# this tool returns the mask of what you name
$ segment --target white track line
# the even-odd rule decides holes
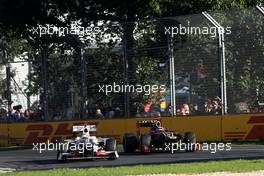
[[[0,168],[0,173],[5,173],[12,172],[16,171],[16,169],[10,168]]]

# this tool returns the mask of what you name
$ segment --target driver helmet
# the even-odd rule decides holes
[[[83,136],[90,136],[89,131],[89,130],[86,126],[83,131]]]
[[[155,132],[164,132],[164,128],[160,126],[161,127],[157,127],[155,130]]]

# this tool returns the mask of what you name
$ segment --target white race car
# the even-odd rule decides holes
[[[96,130],[96,125],[81,125],[77,126],[73,126],[73,139],[62,140],[62,141],[57,142],[57,160],[60,162],[65,162],[69,160],[84,159],[88,159],[92,160],[101,158],[105,159],[112,160],[119,158],[118,151],[117,153],[116,146],[116,140],[112,138],[103,138],[90,135],[90,132],[95,132]]]

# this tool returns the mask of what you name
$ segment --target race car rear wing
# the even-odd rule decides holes
[[[89,130],[88,131],[92,132],[96,132],[96,128],[97,130],[96,125],[75,125],[77,126],[73,126],[73,132],[83,132],[85,128]]]
[[[140,127],[160,127],[161,126],[161,122],[158,120],[140,120],[139,122],[138,120],[137,126]]]

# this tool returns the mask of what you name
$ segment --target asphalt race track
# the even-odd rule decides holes
[[[173,154],[169,153],[153,153],[146,155],[142,155],[139,153],[131,154],[127,154],[120,152],[120,158],[116,160],[112,161],[105,160],[85,161],[70,161],[66,163],[58,163],[56,160],[56,151],[46,151],[40,154],[38,151],[34,151],[31,149],[9,150],[4,151],[0,151],[0,168],[19,171],[24,170],[42,170],[58,168],[79,168],[100,167],[121,166],[126,165],[149,164],[172,163],[181,163],[203,161],[220,160],[243,159],[264,159],[264,145],[257,145],[248,144],[244,145],[232,145],[232,150],[228,151],[218,151],[214,154],[210,153],[210,151],[198,151],[194,153],[178,152]]]

